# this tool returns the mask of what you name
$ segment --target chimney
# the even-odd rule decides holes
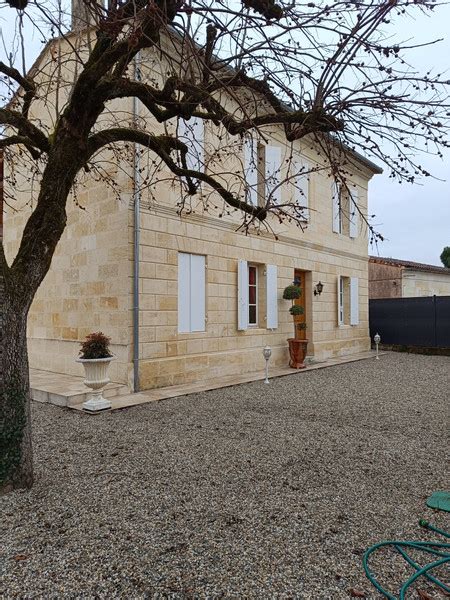
[[[96,10],[96,3],[88,0],[71,0],[71,27],[72,31],[81,31],[89,27],[95,26],[98,20],[98,13]]]

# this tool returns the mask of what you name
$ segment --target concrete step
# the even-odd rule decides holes
[[[31,397],[33,401],[49,403],[64,407],[69,407],[80,404],[87,400],[90,396],[91,392],[83,383],[84,379],[80,377],[32,369],[31,368],[30,373]],[[103,392],[104,397],[109,398],[114,398],[118,396],[130,394],[129,387],[121,383],[111,382],[105,388]]]

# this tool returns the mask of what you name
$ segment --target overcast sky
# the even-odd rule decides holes
[[[440,264],[439,256],[444,246],[450,246],[450,151],[446,151],[444,161],[434,156],[424,156],[421,163],[437,179],[427,178],[416,184],[397,184],[388,178],[388,174],[378,175],[373,178],[369,189],[369,213],[377,215],[373,223],[386,240],[369,249],[370,254],[406,259],[433,264]],[[450,5],[439,7],[432,16],[427,17],[418,11],[416,21],[409,19],[396,25],[395,40],[409,40],[410,44],[425,42],[439,38],[445,38],[439,44],[416,51],[411,62],[425,71],[433,68],[438,72],[446,72],[450,80],[450,34],[446,34],[450,21]],[[27,66],[31,64],[42,46],[40,40],[29,36],[27,40]],[[2,10],[1,18],[8,14],[8,21],[0,20],[0,26],[5,37],[14,29],[14,10]],[[5,47],[0,47],[0,57],[5,60]]]
[[[369,191],[370,213],[376,215],[374,222],[386,240],[378,245],[378,249],[373,247],[368,250],[372,254],[434,264],[442,266],[439,257],[444,246],[450,246],[450,151],[446,151],[444,161],[434,156],[424,156],[420,163],[438,179],[427,178],[416,184],[396,184],[386,174],[375,176],[370,183]],[[445,39],[434,46],[415,51],[414,64],[422,67],[425,71],[433,67],[438,72],[445,72],[450,80],[450,35],[448,31],[450,20],[450,5],[440,7],[432,17],[421,16],[415,21],[408,20],[408,25],[398,32],[403,39],[411,39],[411,42],[418,43],[440,38]]]

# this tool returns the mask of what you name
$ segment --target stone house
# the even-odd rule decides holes
[[[371,256],[369,260],[369,299],[402,297],[441,296],[450,296],[450,269],[443,267],[396,259]]]
[[[107,162],[113,185],[101,178],[90,177],[80,183],[75,199],[69,200],[67,227],[54,256],[51,269],[37,294],[29,315],[29,354],[31,367],[61,373],[81,375],[80,365],[75,362],[81,340],[90,332],[101,330],[112,338],[112,349],[118,359],[111,364],[111,379],[134,388],[146,389],[259,370],[263,367],[262,348],[268,344],[273,348],[273,365],[288,365],[287,338],[292,336],[293,326],[288,302],[282,299],[282,289],[296,278],[302,283],[309,356],[319,360],[368,350],[370,346],[368,319],[368,236],[362,215],[367,215],[368,182],[381,169],[355,152],[346,166],[352,191],[350,198],[335,184],[323,157],[309,140],[286,143],[280,127],[265,127],[263,139],[229,140],[231,151],[226,153],[226,173],[241,172],[251,201],[258,203],[262,194],[273,193],[285,202],[300,192],[304,208],[302,229],[288,222],[271,222],[274,233],[255,230],[246,234],[239,230],[240,216],[212,207],[206,212],[204,198],[193,200],[190,209],[179,214],[180,189],[167,172],[159,171],[155,177],[147,153],[139,154],[139,176],[147,185],[141,185],[120,156],[110,155]],[[32,204],[18,173],[14,209],[4,206],[4,243],[8,259],[13,258]],[[211,124],[179,122],[172,124],[191,146],[193,162],[208,154],[208,147],[217,135]],[[35,66],[44,78],[49,75],[52,48],[50,44],[42,53]],[[50,107],[57,102],[40,103],[34,110],[42,123],[51,122]],[[158,71],[155,56],[141,56],[143,77]],[[115,110],[132,112],[131,100],[115,101]],[[70,82],[69,61],[61,67],[61,79]],[[286,172],[289,154],[296,169],[293,178]],[[70,88],[60,83],[54,93],[67,94]],[[151,122],[152,131],[158,132],[160,125]],[[318,294],[317,283],[323,284],[322,294]],[[203,186],[200,195],[211,194]]]

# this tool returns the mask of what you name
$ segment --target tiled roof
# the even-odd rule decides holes
[[[450,268],[443,267],[421,263],[391,258],[380,257],[374,256],[369,257],[370,262],[400,267],[404,269],[435,273],[449,275],[450,277]]]

